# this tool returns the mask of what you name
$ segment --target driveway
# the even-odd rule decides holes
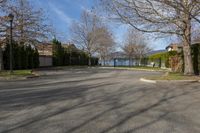
[[[30,79],[23,81],[19,81],[13,82],[9,81],[5,82],[0,82],[0,132],[5,133],[9,132],[14,133],[130,133],[134,132],[139,133],[200,133],[200,84],[196,83],[189,84],[187,83],[165,83],[151,84],[140,82],[138,78],[148,75],[160,74],[155,72],[133,71],[124,70],[104,69],[94,68],[90,69],[76,68],[78,69],[52,70],[40,71],[47,75],[36,79]]]

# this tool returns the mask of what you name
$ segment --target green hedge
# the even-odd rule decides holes
[[[53,66],[74,66],[72,65],[77,66],[77,65],[81,66],[85,66],[89,64],[88,63],[89,57],[87,53],[72,46],[67,47],[67,48],[62,46],[61,42],[57,41],[59,40],[54,39],[53,42]],[[92,57],[91,60],[91,65],[93,66],[98,65],[98,58],[96,58]]]
[[[194,71],[196,75],[199,75],[200,73],[200,44],[194,44],[192,45],[191,46],[191,52],[193,61]],[[184,62],[183,52],[179,53],[178,53],[175,51],[169,51],[171,52],[167,52],[159,53],[149,56],[149,58],[152,62],[153,61],[157,59],[165,60],[165,65],[166,67],[170,67],[169,64],[169,58],[173,56],[178,55],[182,57]]]
[[[149,55],[149,60],[153,61],[154,63],[155,61],[159,63],[159,66],[161,66],[161,62],[164,61],[165,63],[165,65],[167,68],[170,67],[169,64],[169,58],[178,54],[177,51],[168,51],[170,52],[165,52],[154,54],[150,56]]]
[[[22,44],[13,43],[13,51],[12,49],[13,53],[13,69],[18,70],[23,69],[27,69],[38,68],[39,66],[39,54],[37,50],[33,48],[29,45],[30,46],[25,46]],[[4,51],[3,52],[4,68],[5,69],[7,70],[10,69],[10,49],[9,44],[7,44]]]
[[[200,44],[195,44],[191,46],[191,49],[193,61],[194,71],[196,75],[199,75],[200,69]]]

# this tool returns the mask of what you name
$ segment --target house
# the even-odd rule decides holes
[[[62,47],[67,48],[77,49],[78,48],[74,45],[76,44],[70,43],[66,43],[68,44],[63,44]]]
[[[36,44],[36,48],[38,51],[39,55],[40,67],[48,67],[53,66],[53,45],[50,43],[41,43],[37,45]],[[62,47],[65,48],[71,48],[68,50],[74,51],[79,50],[75,45],[71,43],[66,43],[68,44],[63,44]]]
[[[38,51],[39,55],[39,59],[40,65],[38,66],[42,67],[46,67],[53,66],[53,59],[52,54],[53,56],[52,48],[52,44],[48,43],[41,43],[37,45],[36,44],[36,48]]]
[[[180,44],[173,43],[169,45],[166,47],[166,49],[169,53],[169,51],[174,51],[181,52],[183,50],[183,46],[184,45]],[[200,44],[200,41],[196,40],[197,41],[193,41],[191,45]]]
[[[48,43],[42,43],[37,45],[36,44],[36,48],[38,51],[39,55],[53,56],[52,55],[52,44]]]
[[[70,51],[67,52],[77,51],[80,51],[80,49],[79,49],[75,46],[76,45],[72,43],[68,43],[66,44],[62,44],[62,47]]]
[[[169,53],[169,51],[174,51],[181,52],[183,48],[183,46],[179,44],[173,43],[171,44],[170,45],[166,47],[166,49]]]
[[[195,41],[194,42],[193,40],[192,45],[198,45],[196,44],[200,45],[200,41],[198,40]]]

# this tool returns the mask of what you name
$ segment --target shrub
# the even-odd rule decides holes
[[[63,47],[61,43],[61,42],[57,41],[59,40],[54,39],[53,42],[53,66],[69,66],[82,65],[80,66],[84,65],[88,65],[88,63],[89,57],[87,53],[83,51],[78,49],[75,46],[71,45],[67,46],[69,47]],[[93,66],[96,65],[98,65],[98,58],[96,58],[92,57],[91,60]]]
[[[196,75],[198,75],[200,71],[200,44],[195,44],[191,46],[191,50],[193,61],[194,71]]]
[[[169,61],[170,57],[171,57],[175,56],[179,54],[177,51],[168,51],[170,52],[165,52],[153,54],[154,55],[149,56],[150,61],[155,62],[156,62],[160,65],[158,66],[161,67],[161,63],[164,62],[165,62],[165,67],[169,68],[170,66]]]
[[[37,50],[33,48],[29,45],[30,46],[25,46],[22,44],[20,44],[20,45],[15,42],[13,44],[13,69],[17,70],[22,69],[30,69],[39,67],[39,54]],[[7,71],[10,67],[10,53],[9,55],[10,49],[9,44],[7,44],[4,51],[3,52],[4,67]]]

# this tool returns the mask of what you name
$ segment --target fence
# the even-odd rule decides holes
[[[99,63],[104,66],[124,67],[129,67],[142,66],[157,67],[165,67],[165,60],[160,59],[162,58],[155,59],[151,60],[153,59],[145,58],[140,59],[138,58],[130,58],[132,59],[126,58],[113,58],[115,59],[106,60],[104,63],[103,61]]]

